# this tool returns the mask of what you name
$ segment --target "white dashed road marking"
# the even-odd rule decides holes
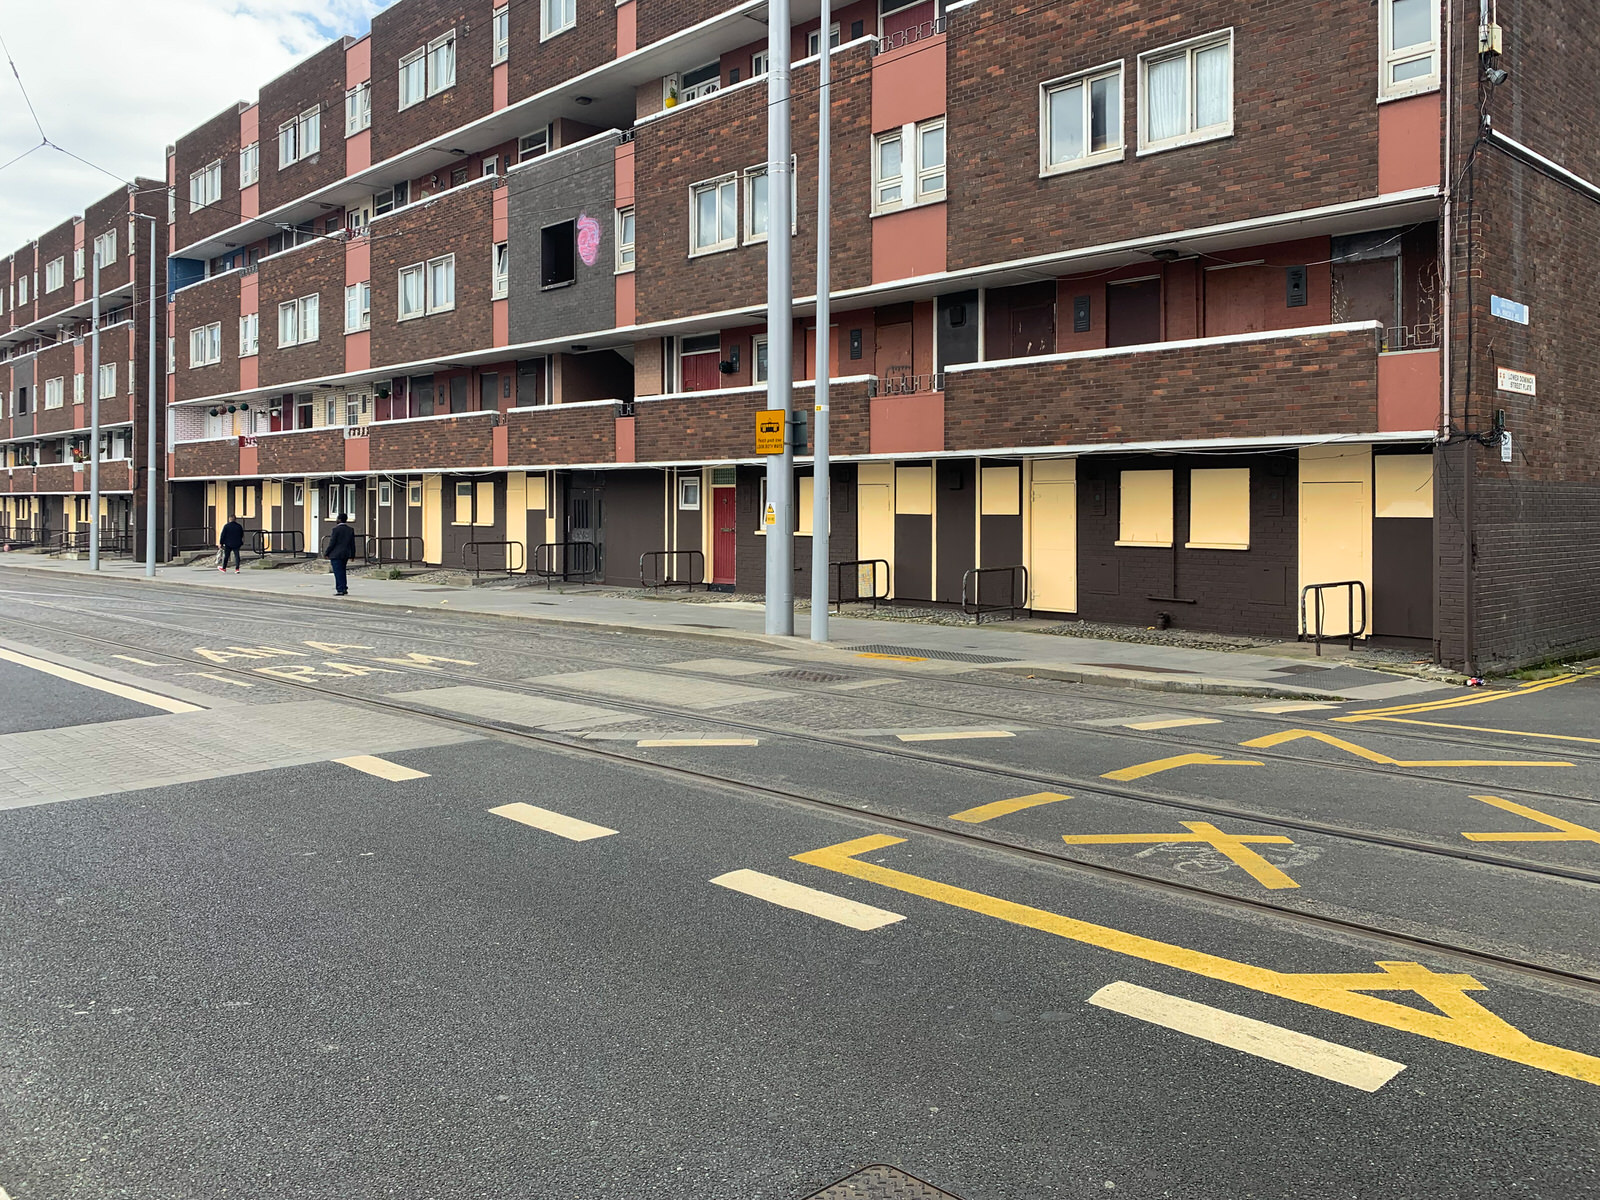
[[[713,884],[784,907],[809,914],[860,931],[869,931],[906,919],[901,915],[752,870],[742,869],[726,873],[711,880]]]
[[[613,835],[618,831],[525,803],[515,802],[487,810],[492,813],[546,832],[552,833],[572,841],[585,841]]]

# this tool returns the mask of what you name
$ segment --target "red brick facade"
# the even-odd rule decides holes
[[[233,392],[239,385],[239,358],[240,272],[233,271],[184,289],[175,295],[173,310],[174,351],[176,370],[174,374],[175,396],[179,401]],[[213,323],[220,324],[222,355],[220,363],[201,367],[190,367],[190,331]]]
[[[257,440],[257,468],[263,476],[337,473],[344,469],[344,433],[342,427],[259,436]]]
[[[461,187],[377,221],[371,227],[371,272],[372,294],[371,337],[373,362],[415,362],[493,345],[493,323],[491,306],[492,180]],[[450,310],[401,321],[398,308],[399,270],[446,255],[454,255],[454,306]]]
[[[493,431],[499,420],[497,413],[482,413],[459,416],[424,418],[392,422],[379,422],[369,426],[370,464],[373,470],[404,470],[419,462],[426,462],[444,468],[487,468],[494,464]]]
[[[345,362],[343,323],[344,317],[345,245],[339,238],[314,240],[278,255],[260,260],[258,279],[259,325],[259,385],[264,386],[307,380],[343,373]],[[280,346],[280,305],[314,295],[318,297],[317,337],[313,340]]]
[[[344,99],[345,93],[345,49],[343,41],[334,42],[261,89],[259,113],[260,153],[260,211],[267,212],[345,177]],[[279,126],[320,105],[320,150],[286,165],[280,165]],[[225,184],[223,194],[226,200],[229,194]]]
[[[240,219],[239,205],[240,112],[238,105],[233,104],[175,142],[174,149],[175,175],[175,246],[180,249],[236,225]],[[218,203],[190,212],[190,176],[215,161],[220,161],[221,187]]]
[[[493,38],[491,16],[498,0],[418,0],[409,4],[397,4],[374,15],[371,28],[372,100],[372,161],[379,162],[488,114],[493,108],[492,65]],[[399,60],[420,48],[425,54],[430,43],[453,32],[455,40],[455,84],[404,109],[399,109]],[[513,19],[538,21],[538,4],[511,5]]]

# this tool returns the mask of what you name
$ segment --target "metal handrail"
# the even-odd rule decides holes
[[[420,536],[392,535],[368,538],[365,560],[369,565],[381,565],[388,563],[404,562],[407,566],[423,563],[425,551],[424,542]],[[404,549],[404,557],[385,553],[384,547],[391,544],[400,544]],[[415,555],[411,552],[415,546]]]
[[[287,554],[298,557],[304,554],[304,532],[297,530],[281,530],[277,531],[253,530],[251,534],[251,548],[254,555],[259,559],[271,554]]]
[[[353,548],[352,561],[357,558],[366,559],[366,544],[369,538],[368,534],[357,532],[353,532],[355,543]],[[326,558],[328,548],[331,542],[332,530],[322,535],[319,542],[318,552],[320,557]]]
[[[557,577],[566,583],[576,577],[581,581],[599,574],[602,566],[599,548],[595,543],[586,541],[543,542],[535,547],[531,574],[546,580],[547,590]]]
[[[472,565],[475,579],[481,577],[483,566],[481,559],[482,547],[499,547],[504,549],[505,567],[489,569],[494,570],[503,570],[508,577],[513,574],[522,570],[525,564],[525,548],[523,542],[512,540],[496,540],[492,541],[470,541],[463,546],[463,567],[469,552],[473,560]]]
[[[976,624],[981,624],[983,614],[1008,610],[1014,616],[1017,611],[1029,612],[1028,570],[1022,563],[998,567],[971,567],[963,574],[961,600],[963,612],[973,617]],[[985,604],[981,597],[984,576],[1006,576],[1011,587],[1008,603]],[[1018,601],[1017,572],[1021,573],[1021,602]],[[969,582],[972,586],[969,600]]]
[[[1306,598],[1308,593],[1316,592],[1316,622],[1313,636],[1317,656],[1321,656],[1321,646],[1324,635],[1324,623],[1325,611],[1323,591],[1332,588],[1347,588],[1348,606],[1349,649],[1354,650],[1356,636],[1366,636],[1368,623],[1368,605],[1367,590],[1364,581],[1353,580],[1304,585],[1300,594],[1300,629],[1297,640],[1303,641],[1310,631],[1307,623]],[[1361,624],[1358,630],[1355,619],[1356,597],[1358,588],[1361,596]]]
[[[661,550],[644,552],[640,557],[640,586],[646,589],[657,589],[670,586],[685,585],[690,592],[697,585],[710,589],[705,580],[705,558],[703,552],[697,549],[681,550]],[[680,557],[688,557],[688,580],[677,578],[678,565]],[[652,578],[646,578],[646,560],[652,560]],[[666,576],[662,577],[662,566],[666,566]],[[695,573],[698,566],[698,579]]]
[[[214,549],[216,545],[213,526],[203,525],[196,527],[170,527],[168,531],[169,555],[174,555],[185,551]],[[192,539],[186,535],[199,535]]]
[[[832,575],[830,594],[830,600],[836,612],[842,612],[842,605],[848,599],[858,602],[869,598],[875,611],[880,600],[887,600],[892,571],[888,561],[882,559],[835,561],[829,564]],[[843,591],[843,573],[846,568],[854,569],[855,595],[847,598]],[[863,598],[859,590],[860,572],[862,567],[870,568],[870,596]],[[880,592],[878,584],[878,569],[881,565],[883,569],[883,587]]]
[[[49,531],[37,529],[30,525],[9,525],[0,527],[0,541],[15,545],[34,547],[45,544]]]

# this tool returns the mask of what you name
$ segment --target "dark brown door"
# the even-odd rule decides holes
[[[1012,312],[1010,357],[1020,357],[1054,354],[1055,348],[1054,305],[1021,307]]]
[[[1107,345],[1113,347],[1157,342],[1161,340],[1161,285],[1159,279],[1147,279],[1125,283],[1112,283],[1107,286]]]

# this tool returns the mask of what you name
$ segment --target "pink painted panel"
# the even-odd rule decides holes
[[[239,475],[255,475],[259,473],[259,451],[256,446],[241,446],[239,452]]]
[[[493,109],[497,111],[507,107],[509,103],[509,63],[503,62],[492,67]]]
[[[637,9],[634,0],[616,6],[616,38],[617,56],[620,57],[637,49],[637,36],[636,25]]]
[[[875,133],[946,113],[946,35],[940,34],[933,37],[921,39],[872,59],[872,128]]]
[[[74,303],[80,303],[89,298],[89,283],[86,269],[84,278],[74,281]],[[86,245],[85,222],[79,220],[74,223],[74,243],[75,251],[83,251]],[[80,363],[78,371],[83,369]],[[169,231],[169,241],[171,236]]]
[[[346,90],[371,79],[371,54],[372,44],[370,34],[350,44],[346,50],[346,77],[345,86]]]
[[[615,418],[615,461],[619,463],[630,463],[636,461],[636,439],[635,418],[631,417]]]
[[[874,454],[934,452],[945,450],[945,406],[943,393],[929,393],[924,395],[878,397],[870,401],[869,452]]]
[[[1441,107],[1439,93],[1431,93],[1379,105],[1379,192],[1385,193],[1439,185],[1441,178],[1442,141]]]
[[[354,238],[345,243],[345,285],[370,281],[370,241],[366,238]]]
[[[942,203],[916,207],[873,219],[872,280],[876,283],[946,271],[947,257],[947,205]]]
[[[240,111],[240,120],[241,146],[246,146],[259,140],[259,105],[252,105]]]
[[[345,372],[364,371],[371,367],[370,331],[361,331],[345,335]]]
[[[632,271],[616,275],[616,301],[615,324],[618,328],[636,324],[636,288],[635,275]]]
[[[504,467],[509,465],[509,427],[503,423],[492,428],[492,463],[496,466]]]
[[[1385,432],[1430,430],[1438,427],[1441,413],[1441,352],[1437,349],[1378,355],[1378,431]]]
[[[370,439],[366,437],[347,437],[344,441],[344,454],[345,470],[352,472],[363,472],[370,469]]]
[[[240,296],[239,315],[244,316],[258,311],[259,277],[256,273],[241,276],[240,283]]]
[[[493,345],[498,346],[509,345],[509,299],[500,299],[492,301],[492,327]]]
[[[250,390],[259,386],[259,357],[253,355],[240,358],[239,363],[240,390]]]
[[[241,217],[254,217],[259,215],[259,184],[252,184],[240,191],[239,196],[240,213]]]
[[[345,150],[347,171],[353,173],[370,167],[372,162],[371,143],[371,129],[365,129],[347,138]]]
[[[629,142],[615,148],[615,162],[614,193],[616,206],[624,207],[635,202],[635,171],[634,142]]]
[[[492,240],[496,242],[507,241],[509,237],[509,187],[502,186],[494,189],[492,195]]]

